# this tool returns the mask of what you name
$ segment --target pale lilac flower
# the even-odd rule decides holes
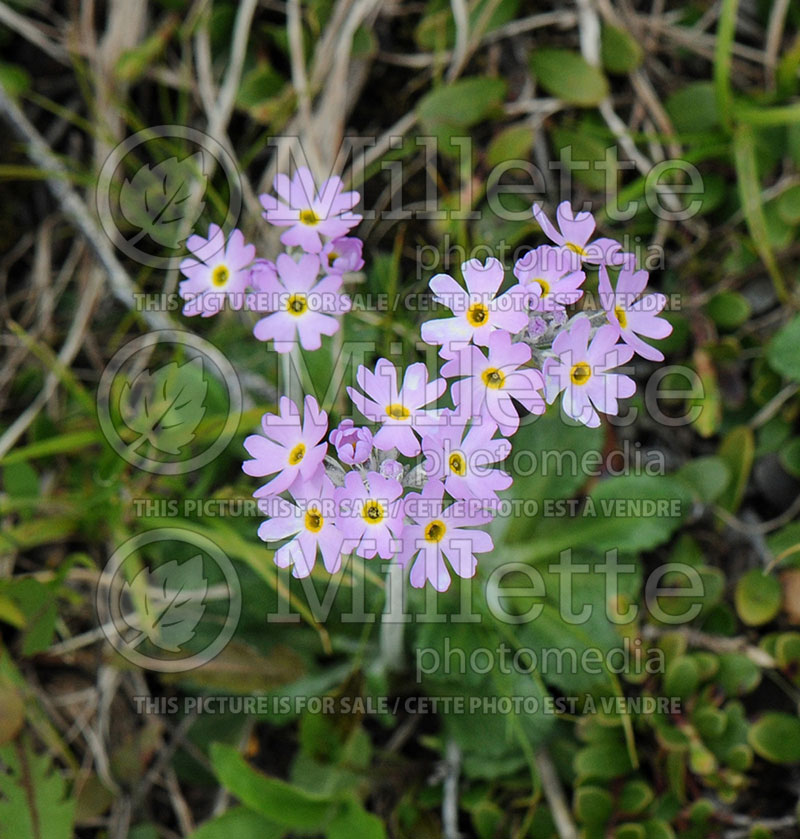
[[[534,311],[547,312],[559,311],[579,300],[583,294],[581,287],[585,279],[585,272],[575,269],[574,259],[564,249],[543,245],[524,254],[516,263],[513,270],[516,277],[525,286],[532,286],[538,290],[538,296],[533,296],[530,301],[531,307]]]
[[[497,425],[502,433],[509,436],[515,433],[519,427],[520,419],[514,400],[530,413],[541,414],[545,412],[545,403],[541,392],[544,387],[544,381],[539,370],[522,367],[531,359],[531,348],[522,342],[512,343],[509,333],[498,331],[489,338],[488,357],[476,346],[468,346],[460,350],[441,367],[442,375],[448,378],[458,376],[464,377],[452,385],[451,392],[457,414],[465,419],[480,417],[489,422]]]
[[[389,360],[381,357],[376,364],[374,374],[361,364],[358,369],[356,379],[364,394],[351,387],[346,388],[354,404],[365,417],[382,425],[374,437],[374,447],[385,452],[395,447],[405,456],[414,456],[420,452],[420,444],[414,432],[437,423],[431,410],[425,410],[424,406],[439,399],[446,387],[445,381],[440,378],[428,383],[427,367],[422,363],[416,363],[409,366],[405,372],[402,387],[398,389],[397,370]]]
[[[396,480],[400,480],[404,472],[404,468],[400,462],[394,459],[388,458],[380,462],[379,469],[380,474],[384,477]]]
[[[354,465],[364,463],[369,457],[373,447],[373,436],[371,430],[365,427],[356,427],[352,419],[347,418],[341,421],[338,427],[329,434],[329,441],[336,449],[339,460],[348,465]]]
[[[473,578],[477,567],[476,553],[490,552],[494,546],[489,533],[471,528],[488,524],[492,517],[485,511],[472,509],[470,502],[457,501],[445,509],[443,501],[444,486],[440,481],[430,480],[420,493],[408,493],[404,510],[413,523],[405,525],[402,538],[403,547],[396,560],[404,567],[411,562],[410,583],[414,588],[422,588],[428,581],[440,593],[449,587],[451,580],[448,564],[460,578]]]
[[[356,237],[343,237],[328,242],[323,248],[321,254],[322,266],[331,274],[340,274],[358,271],[363,267],[364,261],[362,257],[363,247],[363,241]]]
[[[425,321],[421,329],[422,340],[431,345],[442,345],[443,355],[448,356],[471,341],[478,345],[486,346],[492,333],[499,329],[515,333],[521,331],[528,323],[527,301],[531,293],[518,284],[500,296],[496,295],[504,279],[504,269],[502,263],[494,258],[489,258],[483,265],[477,258],[466,261],[461,266],[467,289],[462,288],[449,274],[438,274],[431,278],[429,285],[434,294],[435,300],[451,309],[453,316]]]
[[[196,233],[187,239],[187,248],[193,255],[182,260],[180,270],[188,278],[179,283],[179,294],[186,301],[182,313],[187,316],[201,315],[207,317],[218,313],[227,299],[233,309],[240,309],[244,302],[244,292],[249,283],[250,275],[249,267],[255,258],[255,246],[246,243],[242,231],[235,229],[226,242],[221,227],[211,223],[207,240]]]
[[[403,514],[402,503],[398,501],[403,489],[398,481],[384,477],[373,471],[367,473],[366,484],[358,472],[352,471],[346,474],[344,486],[335,488],[335,497],[338,508],[337,526],[347,540],[355,544],[355,553],[369,560],[377,555],[384,559],[390,559],[396,552],[396,540],[401,536],[403,529]]]
[[[276,566],[283,568],[292,567],[292,575],[297,578],[304,578],[310,575],[315,565],[318,551],[322,554],[324,566],[329,573],[336,573],[341,565],[343,534],[335,527],[336,507],[334,497],[334,488],[330,479],[322,473],[317,480],[293,484],[290,491],[296,503],[283,502],[274,516],[261,524],[258,530],[259,537],[266,542],[274,542],[293,537],[291,541],[279,548],[274,555]]]
[[[279,198],[266,194],[259,196],[265,211],[262,216],[271,224],[290,228],[281,235],[281,242],[287,246],[298,246],[309,253],[319,253],[323,246],[322,235],[334,240],[342,237],[361,220],[361,216],[350,212],[360,199],[358,191],[345,192],[340,177],[332,177],[326,180],[317,193],[313,176],[307,167],[299,167],[291,181],[286,174],[277,174],[274,180],[274,186]]]
[[[349,297],[341,293],[342,277],[337,275],[326,276],[317,282],[320,266],[318,256],[305,253],[297,262],[287,254],[281,254],[277,257],[275,273],[270,272],[268,267],[263,266],[258,276],[259,290],[258,299],[266,302],[267,310],[273,312],[257,322],[254,328],[254,336],[261,341],[273,340],[275,350],[280,353],[289,352],[298,341],[305,350],[315,350],[321,348],[321,335],[332,336],[340,327],[339,320],[332,315],[345,313],[350,310],[351,304]]]
[[[280,398],[278,414],[266,413],[262,419],[263,434],[252,434],[245,439],[244,446],[253,459],[243,462],[243,471],[250,476],[263,477],[277,473],[275,477],[255,492],[253,496],[260,498],[278,494],[291,487],[297,479],[311,481],[321,469],[328,445],[324,440],[328,429],[327,412],[320,410],[316,399],[310,395],[305,397],[302,426],[298,409],[294,402],[285,396]]]
[[[644,358],[654,361],[664,361],[664,356],[662,352],[644,341],[640,336],[657,339],[666,338],[672,331],[672,324],[657,315],[664,309],[667,301],[666,296],[660,293],[652,293],[641,296],[648,282],[648,272],[644,270],[633,271],[627,268],[622,269],[617,280],[616,289],[612,290],[607,270],[602,265],[599,270],[599,293],[601,304],[606,311],[609,322],[617,331],[623,342]]]
[[[612,238],[597,238],[590,242],[597,223],[590,212],[581,212],[574,214],[569,202],[565,201],[558,205],[556,212],[558,228],[554,227],[539,204],[534,204],[532,210],[535,219],[547,237],[558,245],[575,254],[575,266],[579,267],[581,261],[596,264],[621,265],[631,259],[633,255],[623,253],[621,244]]]
[[[453,498],[497,501],[497,492],[507,489],[512,483],[511,475],[493,467],[496,463],[504,461],[511,452],[511,443],[503,438],[493,439],[498,426],[491,423],[474,425],[467,431],[466,426],[451,415],[448,420],[430,433],[423,436],[422,451],[425,456],[424,469],[427,478],[444,481],[444,487]]]
[[[552,350],[557,356],[546,359],[543,370],[546,387],[545,393],[548,403],[552,404],[559,393],[563,392],[562,406],[567,415],[592,428],[600,425],[599,412],[614,415],[618,414],[618,398],[632,396],[635,390],[635,382],[629,376],[608,371],[628,362],[634,351],[626,345],[617,343],[617,330],[609,325],[601,327],[589,344],[591,324],[588,318],[582,315],[575,318],[568,330],[561,332],[553,342]]]

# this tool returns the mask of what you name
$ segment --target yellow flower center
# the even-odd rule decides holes
[[[329,266],[333,266],[336,260],[341,255],[334,251],[331,251],[328,255],[328,260]]]
[[[583,257],[587,256],[586,250],[580,246],[572,242],[566,242],[565,247],[577,254]]]
[[[305,526],[308,531],[315,533],[319,532],[322,528],[324,524],[324,518],[318,510],[314,509],[309,509],[305,515]]]
[[[533,281],[540,285],[541,289],[541,293],[540,296],[543,297],[547,296],[550,292],[550,284],[541,277],[536,277]]]
[[[434,543],[438,543],[443,539],[447,529],[445,524],[440,520],[434,520],[427,525],[424,531],[424,536],[427,541]]]
[[[224,265],[217,265],[212,272],[212,284],[217,287],[222,287],[228,282],[230,275],[229,269]]]
[[[496,368],[487,368],[481,375],[482,381],[488,388],[499,389],[503,387],[505,379],[504,373],[500,370]]]
[[[307,312],[308,306],[305,294],[298,293],[290,296],[287,303],[287,311],[294,316],[299,316]]]
[[[468,309],[466,315],[468,322],[474,327],[480,327],[486,324],[489,318],[489,311],[486,305],[482,303],[473,303]]]
[[[618,321],[620,327],[624,329],[627,323],[627,317],[624,309],[620,306],[616,306],[614,309],[614,313]]]
[[[462,477],[467,473],[466,463],[466,459],[462,453],[458,451],[450,453],[448,464],[451,471],[457,475]]]
[[[306,447],[304,443],[299,443],[289,452],[288,461],[289,465],[297,465],[302,461],[306,452]]]
[[[365,522],[370,525],[379,525],[385,516],[385,510],[382,504],[378,501],[374,499],[368,499],[364,504],[362,508],[362,517]]]
[[[306,209],[299,212],[299,220],[304,224],[308,226],[314,226],[319,223],[320,219],[313,209]]]
[[[591,378],[591,368],[587,363],[582,361],[573,366],[570,375],[571,381],[576,385],[582,386]]]
[[[386,407],[386,415],[397,420],[408,420],[410,416],[410,411],[405,406],[400,403],[392,403]]]

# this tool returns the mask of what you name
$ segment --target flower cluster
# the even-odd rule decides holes
[[[449,274],[438,274],[429,281],[435,301],[450,312],[422,324],[422,341],[438,348],[442,361],[439,376],[432,378],[425,364],[415,362],[402,372],[386,357],[356,371],[356,386],[346,388],[353,407],[367,424],[359,425],[349,416],[330,431],[327,414],[311,394],[301,406],[283,396],[276,413],[263,416],[262,432],[246,438],[246,474],[268,480],[254,493],[266,518],[258,530],[261,540],[276,544],[275,563],[301,578],[311,574],[319,555],[328,572],[338,571],[344,556],[391,559],[408,568],[411,585],[448,589],[452,573],[467,579],[475,574],[478,555],[494,548],[486,529],[501,493],[513,483],[503,466],[523,415],[541,415],[560,395],[564,413],[587,426],[600,425],[600,414],[618,414],[618,400],[634,394],[635,381],[620,369],[636,354],[653,361],[664,356],[644,339],[665,337],[672,329],[660,315],[667,301],[662,294],[644,294],[648,277],[615,239],[593,238],[596,223],[589,212],[574,213],[566,201],[557,208],[557,228],[536,204],[532,213],[550,242],[526,253],[515,263],[512,280],[498,259],[469,260],[462,265],[463,285]],[[285,302],[268,308],[253,330],[258,340],[272,339],[278,353],[299,344],[309,350],[340,327],[335,315],[347,311],[350,302],[341,292],[342,274],[362,267],[362,242],[348,234],[361,217],[351,213],[360,196],[343,190],[340,179],[330,178],[318,193],[307,169],[300,169],[292,180],[281,174],[274,180],[278,197],[261,196],[266,221],[286,228],[280,239],[289,249],[273,262],[258,259],[237,230],[222,247],[220,230],[212,226],[207,240],[191,237],[181,290],[197,295],[186,303],[188,313],[213,314],[219,307],[202,301],[214,290],[262,293]],[[600,309],[589,311],[583,299],[587,265],[597,267]],[[313,296],[330,296],[325,305],[312,305]]]
[[[346,235],[362,218],[351,211],[360,198],[357,192],[345,192],[339,177],[328,178],[318,193],[309,169],[300,167],[291,181],[285,174],[275,177],[274,186],[279,198],[262,194],[263,217],[272,225],[288,228],[279,237],[288,250],[275,260],[257,259],[255,246],[245,243],[243,234],[236,228],[227,239],[221,229],[212,223],[207,239],[195,234],[186,241],[192,256],[183,260],[180,267],[187,279],[180,283],[179,292],[185,302],[183,314],[207,317],[219,313],[226,304],[237,310],[245,307],[264,315],[255,323],[254,336],[261,341],[272,340],[277,353],[289,352],[298,342],[306,350],[319,350],[323,335],[330,336],[340,329],[339,316],[350,310],[350,299],[342,292],[343,274],[361,270],[363,241]]]

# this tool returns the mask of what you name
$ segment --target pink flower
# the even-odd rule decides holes
[[[402,388],[398,389],[396,367],[384,357],[376,363],[374,374],[361,364],[357,372],[357,382],[364,394],[351,387],[346,388],[354,404],[365,417],[382,425],[374,437],[374,446],[384,452],[396,447],[402,454],[410,457],[420,453],[420,445],[415,432],[420,433],[420,429],[436,424],[436,419],[430,410],[425,410],[424,406],[439,399],[446,387],[444,379],[437,379],[429,383],[427,368],[422,362],[409,365],[405,373]]]
[[[513,270],[516,277],[524,286],[532,286],[538,289],[538,296],[531,297],[531,306],[535,311],[546,312],[561,311],[581,298],[583,294],[581,286],[585,279],[585,272],[575,269],[574,258],[571,252],[566,252],[564,249],[543,245],[522,256],[516,263]]]
[[[258,299],[263,302],[267,310],[273,312],[257,322],[254,328],[254,335],[259,340],[266,341],[272,338],[276,352],[282,353],[290,351],[297,342],[306,350],[320,349],[322,335],[332,336],[340,327],[339,319],[331,315],[350,311],[350,298],[340,292],[342,276],[327,276],[317,282],[320,265],[318,257],[312,254],[304,254],[297,263],[289,254],[281,254],[277,257],[275,273],[271,272],[268,266],[260,266],[258,277],[259,290]]]
[[[278,494],[291,487],[298,477],[304,481],[310,481],[316,477],[322,466],[328,444],[323,441],[328,429],[327,413],[320,410],[317,400],[311,396],[305,397],[302,427],[298,409],[293,401],[284,396],[279,401],[279,414],[266,413],[262,419],[263,434],[252,434],[245,439],[244,446],[253,459],[243,462],[243,471],[250,476],[261,477],[277,473],[274,478],[255,492],[254,497],[260,498]]]
[[[364,463],[369,457],[373,447],[373,434],[368,428],[355,426],[353,420],[348,418],[341,421],[340,425],[329,434],[329,441],[336,449],[339,460],[348,465],[354,465]]]
[[[429,581],[438,592],[446,591],[452,580],[444,559],[460,578],[472,578],[478,565],[474,554],[490,552],[494,546],[488,533],[470,528],[488,524],[492,517],[484,511],[474,510],[469,502],[459,501],[444,509],[444,486],[440,481],[430,480],[420,493],[408,493],[404,510],[413,523],[405,526],[402,539],[403,547],[396,560],[404,566],[411,562],[410,580],[412,587],[421,588]]]
[[[263,216],[270,224],[290,228],[281,235],[281,242],[287,246],[298,246],[309,253],[319,253],[323,248],[322,235],[334,240],[342,237],[361,220],[361,216],[350,212],[360,199],[359,192],[344,192],[341,179],[337,177],[328,178],[317,193],[313,177],[308,167],[299,167],[291,181],[286,174],[277,174],[273,183],[279,198],[264,194],[259,197],[264,210]]]
[[[539,370],[521,367],[531,359],[531,350],[525,343],[512,343],[511,337],[507,332],[497,331],[489,338],[488,357],[478,348],[473,346],[464,347],[442,366],[442,375],[448,377],[460,376],[465,377],[452,385],[451,391],[457,414],[465,419],[479,417],[497,425],[502,433],[509,436],[518,430],[520,419],[514,400],[531,413],[544,414],[545,403],[541,393],[544,387],[544,381]]]
[[[664,356],[662,352],[644,341],[639,336],[661,339],[672,333],[672,324],[657,315],[664,309],[667,301],[665,295],[658,293],[652,293],[640,296],[648,283],[648,272],[643,270],[635,271],[624,267],[619,274],[615,292],[612,288],[607,270],[602,265],[599,270],[599,294],[601,303],[607,314],[609,322],[616,330],[622,341],[644,358],[655,361],[664,361]]]
[[[283,568],[292,567],[292,575],[297,578],[304,578],[310,575],[315,565],[318,551],[322,554],[324,566],[329,573],[336,573],[341,565],[341,556],[344,537],[335,525],[336,513],[333,484],[327,476],[321,475],[319,480],[294,484],[290,492],[297,503],[286,502],[282,499],[273,499],[268,506],[275,508],[276,515],[261,524],[258,531],[259,538],[266,542],[272,542],[294,537],[274,553],[274,560],[277,566]]]
[[[359,271],[365,265],[362,257],[363,241],[355,237],[343,237],[328,242],[323,248],[321,254],[322,263],[329,273],[336,274]]]
[[[620,265],[633,255],[621,253],[621,243],[609,238],[599,238],[589,242],[597,224],[590,212],[580,212],[574,215],[568,200],[557,205],[556,216],[559,227],[556,229],[538,204],[534,204],[532,209],[534,217],[546,236],[558,245],[575,254],[575,267],[579,267],[582,261],[595,264]]]
[[[467,287],[466,291],[448,274],[437,274],[429,282],[435,300],[451,309],[453,317],[428,320],[421,326],[422,341],[432,345],[442,345],[445,358],[472,340],[476,345],[486,346],[492,333],[499,328],[514,333],[521,331],[528,324],[527,299],[531,293],[518,284],[502,295],[496,296],[504,278],[504,270],[501,261],[490,257],[483,265],[475,258],[462,263],[462,271]]]
[[[187,247],[194,256],[183,259],[179,269],[188,278],[179,283],[179,294],[186,301],[182,313],[187,316],[201,315],[207,317],[218,313],[227,299],[233,309],[240,309],[244,301],[244,292],[249,282],[250,274],[249,267],[255,258],[255,246],[247,244],[241,231],[235,228],[226,242],[221,227],[211,223],[207,240],[196,233],[188,238]]]
[[[366,484],[358,472],[353,471],[346,473],[344,486],[335,488],[335,497],[338,508],[337,526],[345,538],[356,543],[355,553],[369,560],[377,555],[388,560],[396,553],[395,541],[403,532],[403,516],[402,505],[398,500],[403,490],[398,481],[384,477],[373,471],[367,473]]]
[[[448,416],[448,421],[423,437],[422,448],[425,457],[424,470],[428,479],[443,480],[446,491],[456,499],[477,499],[497,501],[497,492],[511,487],[512,479],[508,473],[492,467],[498,462],[505,460],[511,452],[511,444],[504,438],[493,439],[497,426],[489,423],[474,425],[469,430],[453,416]]]
[[[568,416],[590,427],[600,426],[598,411],[615,416],[618,412],[618,398],[632,396],[635,390],[635,383],[628,375],[607,372],[628,362],[634,353],[630,347],[617,343],[617,330],[609,325],[601,327],[589,345],[591,325],[587,316],[577,316],[569,329],[560,333],[553,342],[552,349],[557,356],[546,359],[543,368],[547,400],[550,405],[563,390],[563,409]]]

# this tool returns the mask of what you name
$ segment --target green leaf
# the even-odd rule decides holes
[[[507,83],[502,79],[483,77],[473,77],[435,88],[423,97],[417,106],[417,113],[420,120],[427,127],[445,125],[455,128],[467,128],[479,123],[500,110],[507,91]]]
[[[0,708],[2,712],[0,716],[0,745],[3,745],[14,739],[22,727],[25,717],[25,703],[20,689],[11,682],[7,677],[3,676],[0,680]]]
[[[732,477],[731,481],[718,500],[719,505],[730,512],[735,512],[741,503],[753,464],[755,445],[753,430],[746,426],[740,426],[731,430],[722,441],[719,450],[718,455],[726,464]]]
[[[492,139],[487,150],[487,161],[490,166],[496,166],[507,161],[516,160],[529,160],[534,138],[533,129],[527,125],[513,125],[503,130]]]
[[[573,809],[577,819],[584,824],[590,826],[601,826],[607,823],[613,813],[613,802],[611,794],[606,790],[597,786],[587,785],[578,787],[574,792]]]
[[[654,793],[652,788],[643,779],[632,779],[625,784],[620,795],[618,805],[621,812],[627,815],[637,815],[643,812],[651,803],[654,799]]]
[[[365,810],[358,801],[352,798],[346,805],[331,821],[327,833],[327,839],[382,839],[386,839],[386,831],[382,822],[379,818]]]
[[[710,82],[692,82],[673,93],[666,99],[665,107],[676,130],[681,133],[688,133],[706,131],[715,127],[719,124],[719,112],[713,86]]]
[[[204,823],[191,834],[189,839],[238,839],[282,839],[285,833],[285,828],[274,824],[253,811],[243,807],[234,807],[217,817]]]
[[[730,483],[731,475],[727,464],[720,456],[703,456],[688,461],[675,473],[675,477],[690,487],[696,496],[705,503],[709,503],[717,499]]]
[[[136,452],[143,443],[148,442],[160,452],[178,455],[183,447],[194,439],[196,430],[206,411],[204,403],[209,383],[203,378],[203,360],[199,356],[179,366],[176,362],[168,363],[151,373],[147,368],[137,375],[132,383],[125,381],[120,394],[120,413],[126,425],[141,436],[129,448]]]
[[[139,231],[136,238],[146,235],[163,247],[174,249],[181,244],[184,226],[188,229],[196,222],[204,208],[204,202],[200,201],[193,207],[190,199],[195,185],[205,191],[208,179],[203,169],[204,161],[202,151],[179,160],[177,157],[168,158],[152,167],[148,164],[143,165],[130,180],[126,178],[122,186],[119,199],[121,212],[125,219]]]
[[[597,105],[609,95],[609,84],[601,70],[588,64],[580,54],[571,50],[546,48],[533,51],[530,60],[531,68],[541,86],[549,93],[567,103],[587,107]]]
[[[718,25],[716,36],[713,73],[715,93],[718,107],[725,125],[730,125],[732,118],[732,110],[733,94],[731,86],[732,51],[735,34],[738,4],[738,0],[723,0]]]
[[[711,298],[706,307],[707,313],[721,329],[732,330],[737,328],[747,321],[751,313],[751,307],[749,301],[742,295],[736,292],[723,291]]]
[[[796,716],[781,712],[768,712],[752,725],[748,733],[748,742],[759,756],[774,763],[783,764],[788,764],[800,762],[800,720]]]
[[[641,64],[643,57],[643,50],[639,43],[628,31],[604,24],[601,36],[601,58],[604,68],[609,72],[615,74],[625,74],[633,71]]]
[[[612,742],[592,745],[582,749],[576,754],[574,765],[575,770],[580,779],[611,780],[628,774],[632,768],[632,764],[625,748],[620,743]]]
[[[784,281],[769,242],[769,230],[764,213],[756,156],[755,136],[752,129],[745,125],[739,125],[734,132],[733,146],[740,200],[746,223],[755,247],[770,274],[777,297],[783,302],[788,297]]]
[[[669,663],[665,674],[663,684],[665,694],[671,697],[675,696],[685,700],[692,696],[699,684],[699,671],[696,663],[690,656],[679,656]]]
[[[60,772],[53,766],[47,753],[37,754],[26,740],[19,740],[0,748],[0,839],[71,839],[75,808],[75,800],[68,796],[66,784]]]
[[[800,185],[796,185],[789,188],[782,193],[777,200],[778,212],[783,219],[787,224],[794,225],[800,223]]]
[[[318,830],[328,821],[335,805],[330,797],[308,793],[279,779],[270,777],[252,768],[234,747],[218,743],[212,743],[210,753],[213,769],[222,786],[235,796],[246,806],[275,824],[296,830]]]
[[[31,86],[31,76],[22,66],[4,62],[0,62],[0,83],[10,97],[18,97],[27,92]]]
[[[767,345],[766,356],[770,365],[774,370],[787,378],[796,381],[800,381],[800,315],[796,315],[793,319],[783,326]]]
[[[735,603],[737,612],[744,623],[750,626],[758,626],[769,622],[774,619],[780,610],[782,594],[781,586],[778,580],[759,569],[752,569],[738,580],[735,591]]]

